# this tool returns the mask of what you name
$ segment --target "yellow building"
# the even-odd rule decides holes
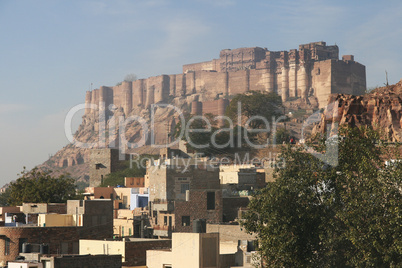
[[[43,227],[58,227],[73,226],[77,226],[76,222],[73,216],[74,215],[62,214],[39,214],[38,217],[38,226]]]

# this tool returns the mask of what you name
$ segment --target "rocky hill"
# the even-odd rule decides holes
[[[145,145],[156,144],[160,145],[169,143],[175,126],[180,118],[180,112],[200,115],[207,113],[223,115],[226,107],[233,96],[251,91],[261,91],[274,92],[281,96],[287,111],[293,111],[295,115],[301,114],[300,118],[295,117],[286,126],[295,137],[299,136],[297,132],[304,116],[325,105],[326,100],[331,93],[363,94],[366,86],[365,67],[354,60],[353,55],[347,55],[339,59],[339,46],[327,46],[325,42],[316,42],[302,45],[289,51],[270,51],[265,48],[255,47],[251,48],[227,49],[220,51],[219,58],[205,62],[183,65],[183,74],[161,75],[133,81],[125,81],[115,86],[104,86],[85,93],[85,114],[78,130],[74,136],[77,142],[64,147],[41,166],[58,172],[68,171],[71,175],[79,180],[88,180],[89,149],[101,147],[118,147],[128,152],[137,151],[155,153],[157,149]],[[172,105],[169,109],[166,105]]]
[[[361,96],[357,96],[341,94],[334,94],[329,97],[329,106],[325,109],[320,122],[313,131],[313,133],[324,133],[329,125],[336,123],[341,125],[356,126],[363,126],[367,125],[379,130],[383,139],[393,142],[402,142],[402,80],[396,84],[378,88],[368,94]]]

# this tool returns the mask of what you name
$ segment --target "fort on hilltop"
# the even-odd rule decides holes
[[[339,59],[339,49],[337,45],[327,46],[325,42],[314,42],[308,44],[300,45],[298,50],[294,49],[287,51],[272,51],[259,47],[231,49],[221,50],[219,59],[204,62],[184,65],[182,74],[162,75],[138,80],[131,82],[124,82],[120,85],[111,87],[105,86],[87,92],[85,101],[87,105],[86,115],[96,114],[95,110],[89,108],[89,104],[95,104],[104,103],[106,108],[111,104],[123,109],[126,115],[136,108],[148,108],[151,104],[167,102],[171,98],[194,95],[193,101],[206,102],[250,91],[260,91],[275,92],[282,97],[282,101],[293,100],[297,98],[306,99],[314,97],[320,108],[326,106],[329,94],[336,93],[358,95],[364,94],[366,87],[366,79],[365,66],[355,61],[353,55],[346,55]],[[206,104],[208,113],[210,109],[214,109],[221,114],[224,107],[214,107],[219,102]],[[220,106],[228,104],[220,101]]]

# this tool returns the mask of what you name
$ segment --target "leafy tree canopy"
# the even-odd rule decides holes
[[[250,203],[249,210],[242,223],[248,232],[256,233],[259,241],[259,247],[262,257],[269,267],[398,267],[402,262],[402,169],[401,162],[395,161],[393,165],[386,165],[384,160],[392,158],[400,159],[397,153],[397,148],[376,144],[379,134],[369,129],[341,129],[338,140],[339,146],[337,156],[340,164],[333,166],[327,165],[301,148],[286,146],[281,153],[285,168],[277,170],[277,179],[256,195]]]
[[[25,168],[21,173],[21,177],[14,182],[10,183],[8,203],[13,206],[20,205],[23,203],[63,203],[71,199],[77,199],[76,191],[75,180],[65,175],[61,175],[58,177],[51,177],[51,171],[45,171],[35,168],[28,172]]]
[[[265,118],[268,122],[272,123],[272,119],[282,115],[282,111],[280,108],[282,105],[281,97],[275,93],[271,93],[258,91],[251,91],[244,94],[239,94],[234,97],[231,101],[224,114],[229,117],[233,122],[237,124],[242,125],[243,121],[253,117],[260,117]],[[253,129],[257,129],[261,127],[265,127],[265,122],[261,119],[257,118],[249,122],[249,127]],[[238,122],[239,116],[239,104],[241,108],[241,118],[242,122]]]
[[[239,126],[229,126],[228,122],[224,125],[211,114],[205,114],[203,117],[186,114],[185,119],[185,124],[183,132],[182,131],[183,127],[180,120],[176,126],[174,136],[177,138],[181,133],[183,134],[182,139],[187,141],[187,148],[196,152],[203,153],[208,156],[226,154],[242,148],[245,143],[243,135],[244,129]],[[238,138],[240,133],[240,139]]]

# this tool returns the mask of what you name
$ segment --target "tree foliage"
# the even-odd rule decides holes
[[[396,148],[376,144],[378,133],[368,129],[341,129],[340,134],[338,155],[339,163],[336,167],[325,164],[312,155],[299,148],[288,146],[280,153],[286,167],[277,171],[277,179],[257,195],[250,203],[248,212],[243,223],[247,231],[258,234],[259,246],[264,260],[269,267],[396,267],[402,263],[402,227],[401,223],[402,213],[402,167],[400,162],[394,162],[394,165],[385,165],[384,159],[396,156]]]
[[[261,140],[265,145],[274,119],[282,114],[281,105],[281,99],[277,94],[255,91],[251,91],[246,94],[237,94],[231,101],[225,112],[225,118],[220,118],[210,114],[206,114],[202,116],[187,115],[185,119],[186,126],[182,126],[180,121],[176,126],[175,137],[179,137],[183,130],[188,134],[181,137],[188,142],[187,146],[191,149],[195,151],[210,155],[229,154],[240,149],[247,149],[254,144],[258,145]],[[260,132],[263,138],[258,140]],[[256,135],[258,129],[262,130]],[[240,104],[240,111],[238,106]]]
[[[225,154],[243,148],[241,146],[245,144],[243,135],[244,129],[240,126],[229,126],[228,122],[224,125],[211,114],[206,114],[202,117],[191,115],[185,115],[185,126],[183,127],[180,120],[175,129],[174,135],[177,139],[181,133],[183,134],[182,139],[187,141],[187,148],[194,151],[204,154],[208,156]]]
[[[125,82],[132,82],[137,80],[137,75],[133,73],[129,73],[131,74],[127,74],[124,79]]]
[[[231,101],[224,114],[229,117],[235,123],[241,125],[245,122],[238,122],[239,115],[238,110],[239,103],[241,108],[241,120],[243,121],[256,116],[255,120],[250,121],[249,127],[253,129],[257,129],[264,126],[265,122],[257,117],[265,118],[268,122],[272,123],[272,118],[282,115],[282,111],[280,108],[282,105],[281,97],[275,93],[270,93],[258,91],[251,91],[244,94],[239,94],[234,97]]]
[[[76,191],[75,180],[65,175],[61,175],[58,177],[51,177],[51,171],[45,171],[35,168],[30,171],[24,169],[21,173],[21,177],[14,182],[11,183],[9,188],[10,194],[8,201],[9,205],[22,205],[22,203],[63,203],[70,199],[77,199]]]

